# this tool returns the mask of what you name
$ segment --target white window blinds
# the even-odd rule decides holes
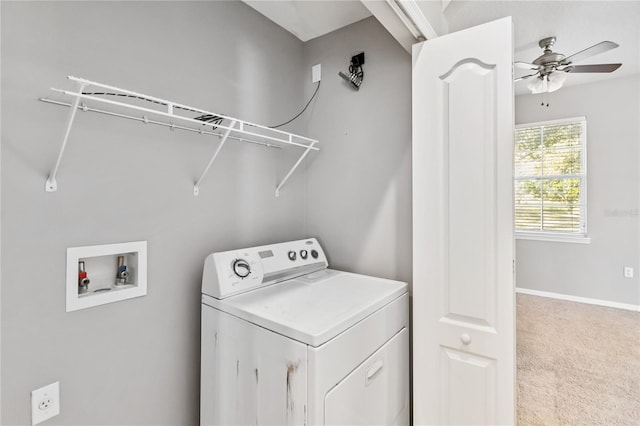
[[[515,133],[514,165],[515,195],[515,221],[516,231],[520,233],[542,233],[586,235],[586,120],[581,118],[530,124],[517,126]]]

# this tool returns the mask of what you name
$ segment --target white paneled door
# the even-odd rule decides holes
[[[512,159],[513,143],[512,18],[504,19],[444,36],[415,45],[413,51],[413,228],[414,240],[413,317],[413,349],[414,423],[434,425],[514,424],[515,336],[513,260],[514,256]]]

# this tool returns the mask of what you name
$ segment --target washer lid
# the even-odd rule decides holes
[[[203,295],[203,303],[270,330],[315,347],[321,345],[381,308],[407,291],[407,283],[326,269],[308,275],[246,293],[220,300]]]

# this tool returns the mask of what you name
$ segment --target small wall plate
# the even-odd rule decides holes
[[[32,425],[36,425],[60,414],[60,399],[59,382],[56,382],[49,385],[42,387],[31,392],[32,421]]]

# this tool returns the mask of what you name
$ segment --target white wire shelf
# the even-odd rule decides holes
[[[301,155],[276,188],[275,195],[279,196],[280,190],[310,151],[318,151],[317,140],[261,125],[167,100],[76,77],[66,77],[77,84],[75,91],[52,88],[53,91],[71,97],[72,101],[68,102],[47,98],[39,98],[42,102],[70,107],[61,147],[57,160],[48,177],[45,187],[46,192],[55,192],[57,188],[56,178],[76,115],[77,111],[93,112],[136,121],[146,124],[160,125],[175,130],[181,130],[220,137],[218,146],[194,186],[193,191],[195,196],[199,195],[199,187],[227,140],[257,144],[270,148],[281,148],[290,146],[302,149]],[[97,107],[93,104],[104,105],[105,109]],[[106,91],[95,92],[96,88]],[[123,100],[112,100],[116,98]]]

